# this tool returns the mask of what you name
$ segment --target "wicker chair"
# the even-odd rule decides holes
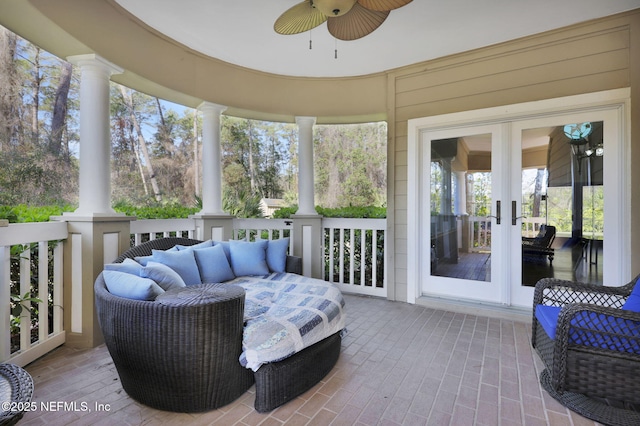
[[[551,266],[554,258],[555,251],[552,247],[556,234],[556,229],[554,226],[546,225],[542,225],[538,234],[535,238],[522,237],[522,247],[523,259],[526,260],[533,258],[548,257]]]
[[[337,361],[341,339],[338,333],[287,359],[260,369],[255,374],[238,363],[242,345],[244,302],[244,291],[238,286],[205,284],[193,286],[178,296],[171,291],[160,296],[155,302],[141,301],[119,298],[108,292],[101,274],[95,282],[95,294],[98,317],[107,347],[113,359],[124,389],[131,397],[146,405],[167,411],[188,412],[206,411],[230,403],[256,382],[256,408],[260,411],[269,411],[303,393],[324,377]],[[178,244],[188,246],[202,242],[194,239],[171,237],[145,242],[126,251],[114,261],[118,263],[127,258],[151,255],[153,250],[167,250]],[[302,274],[302,258],[287,255],[286,272]],[[238,289],[243,294],[224,294],[221,290],[231,287]],[[228,324],[224,327],[213,326],[222,323]]]
[[[34,391],[34,387],[32,378],[27,371],[16,365],[3,362],[0,366],[0,402],[11,404],[6,408],[4,404],[0,410],[0,426],[15,425],[23,416],[25,411],[30,408],[31,401]]]
[[[239,364],[238,359],[242,349],[244,290],[237,286],[218,284],[203,284],[166,292],[153,301],[132,300],[115,296],[108,291],[101,273],[95,283],[95,295],[97,314],[106,344],[125,390],[131,397],[144,404],[157,409],[180,412],[193,412],[206,411],[228,404],[244,393],[254,382],[253,373]],[[192,245],[199,241],[179,238],[165,238],[144,243],[125,252],[117,261],[126,258],[151,254],[151,249],[167,249],[177,244]]]
[[[567,407],[588,418],[610,425],[640,425],[640,382],[637,378],[640,370],[640,312],[621,309],[636,284],[639,277],[621,287],[601,286],[547,278],[539,281],[536,285],[533,304],[532,343],[546,367],[540,378],[541,384],[550,395]],[[549,312],[556,309],[555,337],[551,338],[541,323],[542,310]],[[539,304],[547,307],[538,308]],[[540,310],[536,316],[536,308]]]

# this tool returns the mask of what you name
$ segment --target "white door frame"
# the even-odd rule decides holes
[[[449,130],[500,124],[510,128],[513,122],[547,118],[559,115],[596,112],[601,117],[605,112],[608,118],[617,123],[617,128],[610,136],[614,138],[606,149],[605,167],[609,172],[605,176],[605,205],[614,207],[605,214],[608,256],[604,266],[607,276],[605,285],[620,285],[629,281],[631,268],[630,257],[631,237],[626,230],[630,229],[630,193],[629,182],[631,162],[630,157],[630,88],[620,89],[477,110],[413,119],[408,121],[407,230],[407,301],[414,304],[421,295],[422,283],[430,278],[428,261],[429,255],[423,243],[424,228],[427,224],[421,211],[421,199],[425,190],[423,137],[427,133]],[[500,304],[510,305],[513,301],[507,277],[502,285]],[[500,271],[513,279],[515,272],[504,270]]]

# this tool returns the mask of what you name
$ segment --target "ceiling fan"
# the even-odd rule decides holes
[[[355,40],[370,34],[384,22],[391,10],[401,7],[411,2],[413,0],[306,0],[286,10],[275,22],[274,29],[278,34],[289,35],[296,34],[308,31],[327,21],[327,28],[336,39],[348,41]]]

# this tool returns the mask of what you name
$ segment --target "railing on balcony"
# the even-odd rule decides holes
[[[167,237],[175,237],[194,238],[195,232],[195,222],[191,219],[145,219],[141,220],[131,221],[130,230],[132,237],[132,246],[151,240]]]
[[[234,219],[233,224],[233,239],[239,240],[244,239],[248,241],[254,241],[260,239],[266,239],[271,240],[283,238],[290,238],[289,253],[293,253],[293,238],[292,220],[284,219]]]
[[[356,293],[383,297],[387,296],[386,276],[385,239],[386,219],[361,219],[323,218],[323,272],[325,280],[335,283],[345,292]],[[233,219],[233,239],[245,239],[252,242],[258,239],[274,239],[290,237],[289,253],[293,253],[293,234],[292,219]],[[194,231],[187,222],[172,220],[170,228],[164,225],[170,223],[166,220],[140,220],[131,223],[132,235],[136,235],[135,244],[152,237],[175,236],[177,232],[183,232],[191,237]]]
[[[323,226],[324,279],[334,283],[344,291],[354,293],[385,297],[387,293],[385,273],[386,269],[385,250],[386,241],[385,237],[386,219],[358,219],[326,218],[322,220]]]
[[[469,228],[469,246],[468,248],[469,252],[475,252],[490,251],[491,247],[491,233],[492,219],[484,216],[468,216]],[[546,219],[542,217],[535,217],[531,218],[522,218],[522,237],[535,237],[538,233],[542,224],[546,223]]]
[[[67,222],[54,222],[0,225],[0,362],[8,361],[20,365],[25,365],[61,345],[65,342],[65,326],[63,322],[63,260],[63,247],[69,235]],[[323,257],[311,261],[322,262],[324,278],[337,284],[343,291],[385,297],[387,292],[386,282],[385,241],[386,219],[350,219],[326,218],[322,220]],[[247,240],[290,238],[290,253],[293,253],[293,221],[286,219],[233,219],[233,238]],[[191,219],[164,219],[160,220],[139,220],[130,222],[131,244],[136,245],[144,241],[170,236],[195,237],[195,222]],[[26,306],[19,316],[11,316],[12,295],[24,295],[30,292],[31,296],[41,300],[34,302],[25,302]],[[71,271],[74,265],[67,265]]]
[[[68,235],[66,222],[48,222],[44,223],[13,224],[0,228],[0,294],[0,360],[25,365],[66,342],[63,324],[63,245]],[[27,292],[39,302],[25,302],[15,299],[16,303],[23,305],[21,314],[14,316],[11,311],[11,299],[17,297],[24,297]]]

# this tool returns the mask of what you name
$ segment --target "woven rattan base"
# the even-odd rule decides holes
[[[23,417],[24,411],[28,406],[31,401],[34,391],[34,387],[32,378],[27,371],[16,365],[5,363],[0,364],[0,400],[3,404],[0,410],[0,426],[14,425]]]
[[[282,361],[266,364],[260,367],[255,374],[256,391],[255,408],[257,412],[268,412],[289,401],[313,387],[324,377],[328,374],[336,363],[340,354],[341,340],[340,331]]]
[[[615,407],[601,400],[590,398],[582,394],[570,392],[564,392],[560,393],[555,390],[551,384],[551,378],[547,368],[540,374],[540,382],[544,389],[556,400],[564,406],[573,411],[585,417],[603,424],[611,426],[635,426],[640,425],[640,412],[628,409]]]

